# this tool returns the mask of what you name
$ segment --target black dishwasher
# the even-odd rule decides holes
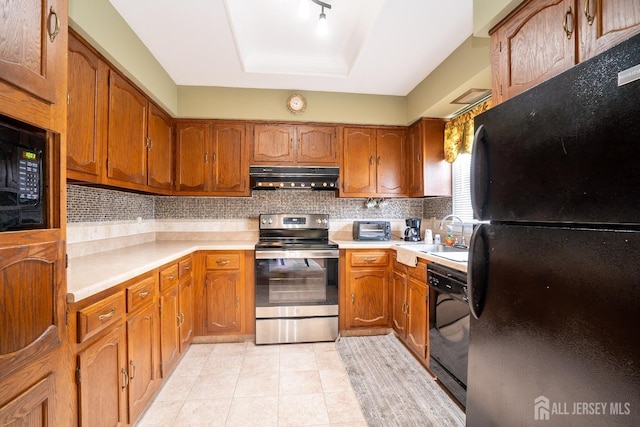
[[[431,363],[431,368],[441,382],[460,402],[464,407],[466,399],[467,365],[468,359],[470,310],[468,303],[466,273],[437,264],[428,264],[427,273],[427,281],[431,291],[431,307],[432,313],[430,317],[429,332]]]

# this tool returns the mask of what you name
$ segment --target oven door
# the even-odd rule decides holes
[[[261,250],[257,249],[255,253],[256,313],[256,318],[323,316],[338,315],[338,250],[329,249],[325,250]]]

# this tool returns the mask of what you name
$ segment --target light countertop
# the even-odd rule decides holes
[[[254,250],[256,242],[252,240],[217,240],[213,241],[199,240],[180,241],[170,240],[162,240],[69,259],[69,266],[67,270],[67,301],[71,303],[76,302],[110,288],[198,250]],[[393,249],[397,244],[410,249],[412,244],[399,240],[394,239],[387,241],[369,241],[333,240],[342,249]],[[465,272],[467,271],[466,263],[452,261],[416,250],[416,256],[434,262]]]
[[[156,241],[69,259],[69,266],[67,270],[67,302],[76,302],[133,278],[198,250],[253,250],[256,242],[247,240],[233,241],[202,241],[198,240],[186,241],[168,241]]]

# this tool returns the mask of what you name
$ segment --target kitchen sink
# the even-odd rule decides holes
[[[421,244],[418,243],[414,244],[403,244],[401,245],[420,252],[430,253],[453,252],[468,252],[468,248],[463,248],[459,247],[434,244]]]

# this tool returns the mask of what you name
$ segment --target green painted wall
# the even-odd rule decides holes
[[[197,87],[177,86],[131,29],[107,0],[69,0],[70,25],[169,113],[175,117],[243,119],[349,123],[366,124],[406,125],[421,117],[448,117],[463,106],[450,104],[452,100],[470,88],[490,88],[489,38],[471,37],[405,97],[350,94],[305,91],[301,92],[307,98],[308,106],[304,114],[296,117],[286,109],[285,102],[287,97],[295,91],[246,89],[213,87]],[[521,1],[513,0],[474,0],[474,25],[482,34],[482,28],[496,23],[491,20]]]

